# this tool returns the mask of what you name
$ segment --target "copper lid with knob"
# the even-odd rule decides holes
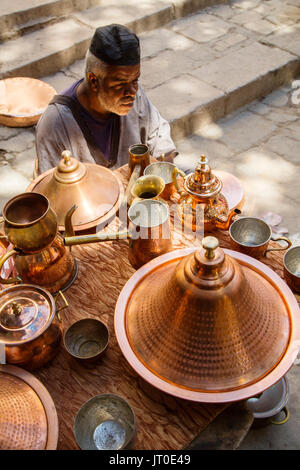
[[[291,291],[276,273],[258,261],[240,253],[218,247],[218,240],[213,237],[205,237],[199,250],[188,248],[171,252],[156,259],[139,269],[125,285],[117,302],[115,314],[115,331],[122,352],[134,369],[147,381],[161,390],[181,398],[202,402],[229,402],[250,397],[268,388],[284,375],[296,359],[300,343],[300,321],[298,304]]]
[[[23,284],[13,286],[2,291],[0,298],[0,341],[8,345],[19,345],[33,340],[42,334],[51,324],[55,314],[56,308],[54,299],[50,293],[44,289],[34,285]]]
[[[124,191],[122,183],[118,178],[111,170],[100,165],[89,163],[82,163],[72,156],[71,151],[65,150],[62,154],[62,158],[59,163],[58,166],[43,173],[32,182],[25,192],[34,192],[41,193],[49,199],[51,208],[56,212],[60,232],[64,230],[65,216],[68,211],[72,206],[76,205],[77,207],[72,219],[75,232],[91,229],[100,224],[104,224],[113,218],[120,207],[121,201]]]

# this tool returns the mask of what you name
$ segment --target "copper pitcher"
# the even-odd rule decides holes
[[[179,215],[185,226],[195,231],[201,228],[206,232],[212,231],[215,229],[227,230],[233,221],[234,216],[241,213],[240,209],[235,209],[230,211],[225,197],[222,193],[222,182],[217,176],[213,174],[209,165],[206,156],[202,155],[199,162],[196,167],[194,173],[191,173],[185,177],[184,181],[183,190],[179,185],[177,179],[178,170],[174,168],[173,179],[174,183],[181,197],[178,207]]]
[[[71,219],[72,211],[70,210],[66,218],[66,226],[68,229],[65,234],[64,243],[67,246],[82,244],[103,242],[111,240],[116,240],[125,239],[129,240],[129,247],[128,258],[133,267],[137,269],[149,261],[159,256],[172,250],[172,245],[169,222],[169,210],[167,204],[155,199],[149,199],[140,201],[132,205],[128,211],[129,227],[122,231],[109,233],[101,232],[95,234],[81,235],[74,235],[72,228]]]
[[[66,289],[74,281],[77,271],[77,265],[69,249],[65,249],[63,237],[58,231],[56,215],[50,206],[48,198],[39,193],[23,193],[13,198],[7,202],[3,210],[4,230],[6,237],[13,246],[13,249],[4,254],[0,259],[0,272],[4,263],[9,257],[14,256],[15,267],[18,273],[17,277],[12,277],[5,279],[0,276],[0,284],[20,283],[21,282],[38,285],[53,293]]]

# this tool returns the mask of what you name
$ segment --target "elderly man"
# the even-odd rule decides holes
[[[139,39],[124,26],[114,24],[98,28],[95,32],[86,55],[86,64],[85,77],[75,83],[60,95],[55,96],[40,119],[36,128],[37,172],[39,174],[57,165],[63,150],[70,150],[73,156],[81,161],[99,164],[114,169],[128,162],[128,147],[133,144],[144,143],[149,146],[151,154],[156,158],[165,153],[165,159],[171,161],[176,154],[174,144],[170,136],[170,127],[166,120],[162,118],[156,108],[151,104],[142,88],[138,83],[140,75],[140,52]]]

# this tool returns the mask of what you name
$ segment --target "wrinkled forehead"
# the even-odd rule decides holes
[[[108,78],[110,81],[123,82],[131,81],[137,79],[140,75],[140,63],[136,65],[125,66],[109,65],[108,64],[105,70],[105,78]]]

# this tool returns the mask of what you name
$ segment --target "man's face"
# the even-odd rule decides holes
[[[133,106],[136,93],[138,89],[138,81],[140,74],[140,64],[136,65],[130,66],[115,66],[111,65],[107,66],[104,78],[103,78],[98,81],[99,85],[97,92],[98,103],[104,112],[111,112],[120,115],[126,115]]]

